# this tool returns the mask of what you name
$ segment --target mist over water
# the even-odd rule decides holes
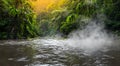
[[[73,31],[69,36],[69,37],[65,42],[70,46],[75,48],[85,50],[83,51],[91,52],[104,49],[111,45],[113,40],[112,41],[113,38],[109,35],[108,35],[104,29],[104,28],[103,24],[98,23],[95,21],[90,21],[88,25],[82,30],[77,29],[79,30],[76,31]]]
[[[0,58],[2,58],[0,61],[2,61],[7,58],[10,63],[11,66],[18,66],[22,63],[23,65],[20,66],[120,66],[120,50],[119,45],[120,47],[120,41],[116,42],[115,39],[114,41],[112,35],[108,34],[104,28],[104,24],[97,22],[97,20],[92,20],[87,22],[89,23],[82,29],[81,30],[79,29],[70,33],[68,36],[68,38],[64,38],[59,35],[57,35],[54,37],[44,37],[39,39],[39,38],[27,41],[15,41],[9,40],[11,41],[5,41],[1,42],[0,47],[1,47],[0,51],[1,53],[4,51],[3,55],[1,55],[0,54]],[[1,63],[4,64],[9,64],[5,62],[6,63]],[[116,45],[117,42],[119,46]],[[4,56],[4,53],[5,54],[7,55]],[[8,65],[4,65],[2,66],[6,66]],[[8,52],[9,51],[11,52]]]
[[[57,35],[54,37],[45,37],[38,39],[37,39],[30,41],[24,41],[20,42],[16,41],[18,42],[12,41],[13,42],[9,41],[11,42],[6,42],[6,44],[8,43],[12,45],[14,45],[14,43],[16,44],[17,42],[18,46],[20,44],[30,43],[28,44],[32,43],[36,45],[37,46],[43,44],[41,45],[46,45],[59,46],[63,48],[64,49],[69,49],[67,50],[72,49],[81,50],[87,52],[91,52],[89,53],[94,52],[101,50],[100,51],[104,50],[102,51],[106,51],[108,50],[107,48],[111,46],[112,44],[113,46],[114,39],[113,41],[114,37],[111,36],[113,35],[108,34],[104,28],[104,24],[99,22],[96,21],[98,20],[88,20],[88,24],[82,29],[78,29],[72,32],[68,35],[68,38],[64,38],[59,35]]]
[[[65,50],[66,48],[70,49],[73,49],[82,50],[86,52],[91,52],[89,53],[101,50],[106,50],[107,47],[111,46],[111,45],[113,41],[113,37],[111,35],[107,34],[106,30],[104,28],[104,24],[96,22],[98,21],[96,20],[90,20],[92,21],[88,21],[88,25],[81,30],[79,29],[70,33],[67,39],[60,38],[62,37],[58,35],[58,36],[53,39],[54,38],[50,38],[40,39],[34,40],[35,43],[42,44],[40,43],[47,45],[51,45],[62,46]]]

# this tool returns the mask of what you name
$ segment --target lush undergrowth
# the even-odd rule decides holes
[[[36,16],[33,12],[31,7],[28,1],[26,0],[0,0],[0,39],[4,39],[11,38],[11,39],[24,38],[33,37],[37,35],[37,25],[38,27],[36,20]]]
[[[65,2],[68,2],[64,4],[61,8],[57,9],[53,9],[52,11],[48,11],[44,12],[39,15],[38,20],[40,23],[40,27],[41,25],[40,29],[42,29],[42,35],[49,35],[59,33],[59,32],[63,34],[63,35],[67,35],[72,31],[78,29],[78,28],[81,29],[87,24],[87,21],[82,20],[85,19],[89,18],[94,19],[99,21],[97,22],[101,22],[105,24],[105,28],[109,31],[111,31],[117,34],[119,34],[120,28],[120,18],[119,20],[120,14],[120,10],[119,5],[120,7],[120,1],[118,0],[108,0],[110,1],[106,0],[70,0]],[[40,17],[44,15],[45,15],[44,17]]]
[[[120,10],[119,5],[120,7],[120,1],[118,0],[60,0],[50,4],[47,4],[46,9],[44,6],[44,8],[41,12],[41,10],[42,9],[33,7],[33,5],[36,6],[34,2],[37,0],[33,0],[32,4],[31,1],[32,0],[0,0],[0,39],[11,39],[22,38],[26,38],[38,36],[54,35],[58,33],[59,33],[66,36],[67,35],[72,31],[78,29],[78,28],[81,29],[89,22],[82,20],[85,19],[89,18],[98,20],[99,18],[99,14],[100,16],[102,13],[102,17],[100,17],[101,18],[104,18],[103,23],[104,21],[105,27],[108,31],[111,31],[117,34],[120,34]],[[37,5],[38,6],[40,7],[41,6]],[[97,22],[102,22],[100,21],[99,21]]]

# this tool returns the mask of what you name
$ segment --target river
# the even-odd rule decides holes
[[[23,41],[18,41],[12,40],[0,41],[0,66],[120,66],[120,51],[119,46],[120,48],[119,42],[113,44],[106,48],[104,48],[97,50],[90,52],[84,52],[86,51],[78,48],[71,47],[61,43],[64,43],[61,41],[65,41],[66,40],[50,39],[35,39],[37,40]]]
[[[40,38],[29,40],[1,40],[0,43],[0,66],[120,66],[120,40],[115,38],[103,30],[101,26],[93,23],[89,25],[84,29],[82,30],[78,30],[73,32],[65,39],[61,37],[59,37],[59,35],[55,37],[48,37]]]

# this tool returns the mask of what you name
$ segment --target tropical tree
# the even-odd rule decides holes
[[[1,35],[0,33],[0,38],[22,38],[33,37],[37,35],[37,29],[36,31],[37,27],[36,16],[32,10],[32,9],[28,0],[1,0],[0,4],[2,5],[0,5],[1,9],[0,7],[1,11],[0,14],[2,14],[0,17],[1,17],[0,20],[0,29]]]

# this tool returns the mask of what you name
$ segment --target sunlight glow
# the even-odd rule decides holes
[[[48,5],[53,4],[54,4],[58,1],[56,0],[36,0],[31,2],[32,4],[32,6],[35,12],[40,13],[38,12],[45,11],[47,9]]]
[[[31,4],[35,12],[38,13],[38,14],[42,12],[46,12],[54,10],[58,10],[62,8],[61,6],[67,2],[69,0],[31,0]]]

